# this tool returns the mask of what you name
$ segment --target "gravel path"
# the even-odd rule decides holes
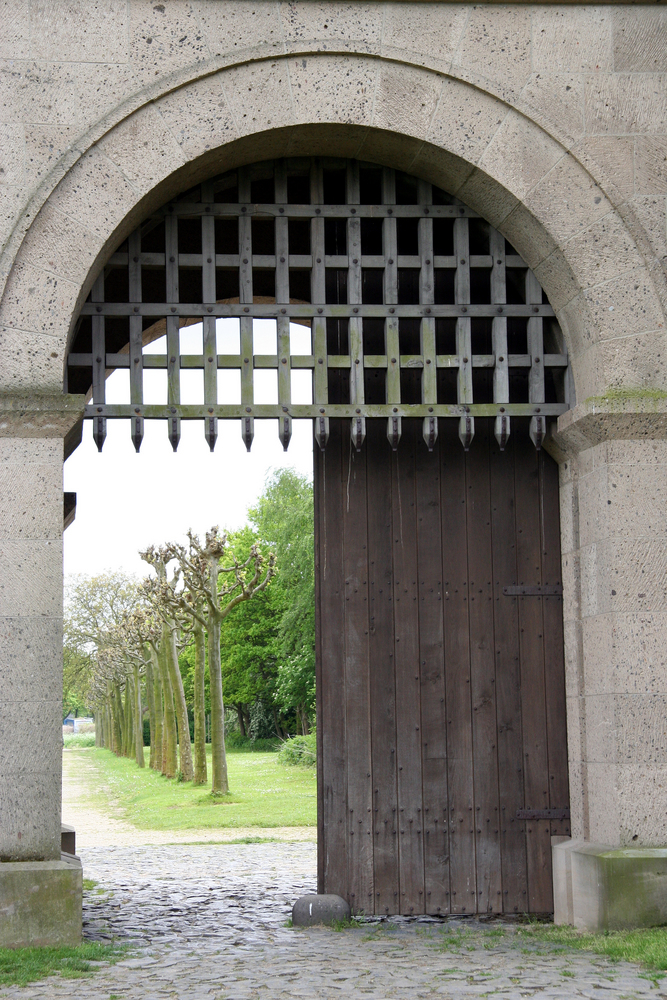
[[[114,966],[102,966],[93,976],[74,981],[52,978],[28,987],[0,990],[0,997],[96,1000],[287,1000],[293,998],[358,998],[372,1000],[459,1000],[482,997],[605,1000],[667,997],[661,982],[653,982],[635,966],[581,953],[557,952],[547,946],[518,944],[514,925],[505,925],[505,937],[491,940],[480,931],[492,925],[461,919],[451,921],[397,920],[337,932],[329,929],[291,929],[287,924],[292,903],[298,895],[315,890],[316,847],[313,843],[209,844],[170,846],[141,844],[142,832],[134,831],[135,845],[87,846],[81,849],[85,875],[99,884],[84,894],[84,936],[90,940],[121,939],[135,946],[134,956]],[[463,946],[454,950],[442,947],[446,929],[465,928]]]

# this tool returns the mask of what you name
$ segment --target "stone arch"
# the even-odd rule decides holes
[[[181,190],[218,171],[264,158],[321,151],[395,166],[449,190],[503,232],[536,273],[558,315],[567,340],[579,399],[601,393],[609,386],[662,388],[666,380],[664,314],[647,264],[617,209],[598,183],[558,139],[506,103],[471,84],[433,71],[369,56],[323,54],[286,56],[238,65],[192,81],[140,107],[117,124],[82,154],[56,187],[33,221],[16,256],[0,309],[4,390],[59,392],[68,337],[79,306],[108,254],[147,212]]]

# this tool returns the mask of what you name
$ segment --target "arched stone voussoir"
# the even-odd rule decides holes
[[[586,378],[578,378],[577,355],[618,332],[609,333],[614,294],[619,297],[626,336],[660,328],[662,315],[652,281],[633,239],[593,176],[554,137],[500,99],[456,78],[391,60],[355,54],[321,53],[259,60],[199,78],[146,105],[114,126],[71,167],[33,222],[16,257],[0,308],[0,322],[11,357],[1,360],[0,388],[17,379],[21,363],[16,349],[24,336],[32,373],[42,391],[57,391],[61,385],[63,357],[78,309],[110,253],[141,220],[174,195],[215,174],[253,161],[292,155],[326,155],[356,157],[410,172],[451,192],[501,230],[539,276],[556,309],[564,309],[563,323],[577,382],[588,395],[604,390],[605,364],[585,364]],[[619,273],[619,261],[638,274],[645,308],[633,310],[621,301],[628,288],[609,280]],[[605,274],[592,274],[589,253],[604,246]],[[612,298],[605,317],[589,289],[606,282],[604,299]],[[49,364],[35,365],[35,347],[42,337]]]

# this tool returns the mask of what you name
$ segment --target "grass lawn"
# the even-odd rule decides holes
[[[90,783],[98,786],[106,796],[116,808],[121,807],[125,819],[141,829],[170,830],[213,828],[316,826],[316,770],[280,765],[276,753],[228,753],[228,768],[231,793],[223,798],[212,799],[210,793],[210,754],[208,763],[209,785],[195,787],[191,784],[169,780],[147,767],[142,770],[130,759],[116,757],[109,749],[68,750],[77,757],[77,768],[95,770],[98,775],[90,777]]]
[[[50,975],[59,975],[65,978],[81,978],[95,971],[100,967],[99,963],[112,964],[128,956],[128,949],[124,946],[87,943],[76,947],[59,947],[8,949],[0,949],[0,986],[22,986]]]

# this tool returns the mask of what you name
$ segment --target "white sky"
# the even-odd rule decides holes
[[[149,569],[136,555],[140,548],[182,538],[189,527],[201,534],[214,524],[234,529],[245,523],[246,512],[261,493],[269,470],[287,466],[312,477],[312,421],[295,421],[288,453],[283,452],[276,421],[256,420],[252,452],[247,453],[241,437],[240,422],[220,420],[216,450],[211,454],[205,440],[203,421],[183,421],[179,450],[174,454],[167,436],[167,422],[145,420],[145,434],[139,455],[131,442],[129,420],[108,420],[108,435],[100,455],[92,439],[92,423],[85,420],[82,443],[65,464],[65,490],[78,493],[76,519],[64,534],[65,574],[82,573],[92,575],[111,568],[142,575]],[[166,370],[144,371],[144,399],[146,403],[166,403]],[[276,354],[275,321],[254,322],[254,354]],[[200,402],[203,398],[203,372],[195,370],[181,372],[181,402]],[[239,353],[238,321],[217,322],[218,353]],[[255,402],[277,402],[276,370],[256,371]],[[119,369],[107,379],[107,402],[129,402],[129,371]],[[219,402],[240,402],[240,373],[219,373]],[[309,370],[293,372],[292,401],[306,403],[312,401]],[[181,353],[202,354],[201,325],[181,329]],[[291,326],[291,353],[311,354],[310,329]],[[146,353],[166,353],[165,337],[144,348]]]

